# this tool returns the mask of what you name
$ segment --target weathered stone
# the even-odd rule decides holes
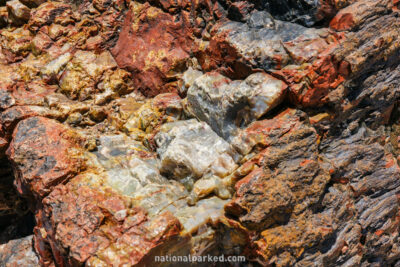
[[[279,139],[294,128],[299,126],[301,118],[305,115],[300,111],[292,109],[287,109],[276,116],[272,119],[261,120],[251,123],[248,127],[244,129],[239,131],[237,135],[232,138],[231,143],[235,148],[238,151],[244,155],[248,154],[254,149],[258,150],[262,149],[267,146],[278,144],[282,141]]]
[[[258,144],[265,148],[250,161],[256,164],[252,171],[235,185],[236,194],[232,201],[226,208],[228,212],[238,216],[242,223],[252,229],[264,229],[274,224],[284,223],[293,214],[298,214],[303,211],[309,206],[317,203],[326,185],[330,179],[328,172],[321,164],[321,160],[318,156],[317,135],[314,129],[298,121],[299,118],[290,118],[289,114],[285,114],[277,120],[272,119],[268,123],[271,127],[265,127],[258,135],[265,138],[255,138],[262,141]],[[256,137],[253,130],[248,130],[248,136]],[[287,128],[280,129],[281,124],[288,123]]]
[[[232,81],[217,73],[210,73],[202,76],[195,80],[193,84],[188,91],[188,107],[191,113],[200,120],[208,123],[214,131],[227,140],[234,133],[236,129],[245,126],[250,122],[259,118],[281,103],[285,95],[286,84],[279,80],[265,73],[257,73],[251,75],[243,81]]]
[[[389,13],[392,8],[392,4],[393,2],[389,0],[381,1],[361,0],[363,1],[357,1],[351,5],[339,11],[337,15],[332,19],[330,23],[330,27],[338,31],[342,31],[356,29],[362,24],[371,18],[371,16],[380,16]]]
[[[96,0],[45,2],[38,0],[0,1],[0,208],[0,266],[174,266],[181,263],[155,262],[156,256],[170,255],[215,256],[246,256],[246,262],[229,264],[248,266],[400,266],[399,229],[400,159],[399,58],[399,0],[234,1],[194,1],[152,0],[148,1]],[[14,173],[2,166],[13,164]],[[209,266],[209,261],[190,265]],[[30,237],[33,226],[34,242]],[[33,244],[37,257],[31,252]]]
[[[33,236],[28,236],[23,238],[11,241],[5,244],[0,245],[0,265],[6,267],[18,266],[22,266],[39,267],[39,261],[38,257],[33,249]]]
[[[146,96],[154,96],[161,92],[175,91],[177,86],[171,81],[176,80],[177,74],[185,68],[185,64],[190,55],[189,51],[192,41],[191,32],[189,26],[188,13],[173,16],[147,4],[142,4],[132,1],[117,43],[112,52],[120,68],[126,68],[133,73],[135,87],[142,91]]]
[[[30,9],[19,1],[20,0],[13,0],[7,2],[8,17],[13,24],[18,26],[22,25],[28,21],[30,17]]]
[[[126,136],[120,135],[118,136],[105,136],[100,139],[100,145],[96,154],[99,162],[107,172],[106,179],[106,183],[112,188],[123,195],[132,197],[133,201],[145,209],[150,214],[157,214],[161,211],[166,209],[173,201],[183,197],[187,194],[184,189],[180,184],[169,181],[160,175],[159,168],[159,163],[154,154],[147,152],[145,147],[138,142],[130,139]],[[158,192],[156,196],[154,192]]]
[[[291,266],[295,265],[296,259],[301,256],[304,250],[308,247],[312,247],[314,246],[331,235],[332,231],[331,220],[328,216],[317,216],[319,215],[308,218],[299,218],[286,225],[279,226],[266,230],[261,233],[262,238],[255,243],[259,246],[259,255],[266,259],[265,264],[274,264],[277,266]]]
[[[42,4],[31,14],[31,18],[29,21],[29,25],[30,29],[36,31],[44,25],[48,25],[52,23],[55,23],[63,25],[73,22],[71,6],[67,4],[59,2],[53,2],[49,1],[51,2],[46,2]]]
[[[210,127],[203,122],[198,122],[195,120],[191,120],[184,122],[168,123],[162,126],[155,138],[158,147],[157,152],[160,156],[161,162],[161,172],[171,176],[175,179],[182,180],[190,187],[193,179],[197,180],[202,177],[215,175],[222,178],[234,170],[237,166],[235,162],[237,158],[236,152],[231,148],[229,144],[212,131]]]
[[[43,75],[49,80],[55,80],[59,77],[58,76],[63,69],[66,65],[72,58],[72,54],[68,52],[51,61],[44,67],[42,68],[41,73]]]
[[[189,69],[185,71],[180,81],[180,85],[179,91],[181,94],[185,94],[189,88],[193,85],[196,79],[203,75],[203,74],[201,71],[193,69],[194,68],[189,67]]]
[[[61,182],[66,181],[81,170],[83,162],[81,149],[72,141],[79,136],[53,120],[40,117],[33,117],[22,121],[17,125],[13,135],[13,139],[7,151],[7,155],[11,161],[16,175],[16,182],[19,192],[24,193],[30,192],[35,195],[42,197],[49,193],[52,187]]]
[[[2,49],[3,54],[4,52],[6,63],[13,63],[22,59],[28,55],[30,51],[31,47],[31,42],[32,38],[31,33],[27,30],[23,28],[18,28],[14,29],[13,28],[9,29],[6,29],[0,32],[0,34],[2,37],[1,43]]]
[[[32,52],[37,55],[41,54],[43,52],[53,44],[53,43],[49,36],[46,34],[42,32],[38,32],[38,33],[32,40]]]
[[[173,93],[166,93],[164,94],[160,94],[156,97],[146,103],[142,103],[140,107],[132,113],[123,126],[123,129],[127,131],[131,136],[136,135],[150,134],[154,134],[161,125],[166,122],[172,122],[180,119],[182,115],[182,109],[181,98],[177,94]]]
[[[14,105],[15,104],[15,100],[12,96],[11,93],[4,90],[1,90],[0,93],[0,108],[3,110],[8,108]]]
[[[323,30],[308,29],[297,24],[275,20],[270,14],[264,11],[254,11],[247,23],[243,23],[230,21],[220,23],[215,25],[212,31],[213,36],[209,43],[198,52],[199,61],[203,69],[207,71],[217,68],[230,77],[242,79],[251,74],[252,69],[279,69],[292,62],[291,55],[287,53],[284,43],[296,40],[299,37],[302,41],[315,39],[319,37],[319,34],[323,34]]]

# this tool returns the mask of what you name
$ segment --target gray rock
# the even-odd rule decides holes
[[[334,13],[335,7],[333,3],[337,2],[322,1],[310,0],[299,1],[281,0],[271,0],[267,1],[253,1],[257,10],[265,10],[271,13],[275,18],[286,21],[289,21],[307,26],[313,26],[314,24],[322,21],[331,18]]]
[[[171,181],[160,175],[159,170],[160,164],[157,158],[143,146],[139,142],[135,141],[124,135],[115,135],[113,136],[102,136],[96,154],[99,163],[105,169],[106,183],[112,188],[123,195],[131,197],[133,202],[146,209],[151,214],[157,214],[168,207],[170,204],[175,205],[179,205],[178,199],[186,198],[187,193],[184,187],[174,180]],[[173,206],[168,208],[173,210]]]
[[[38,257],[34,250],[33,245],[33,237],[32,235],[20,239],[12,240],[5,244],[0,245],[0,266],[9,267],[19,266],[36,267],[40,266]]]
[[[295,40],[300,37],[304,40],[308,40],[318,38],[322,30],[304,27],[298,24],[273,19],[270,14],[264,11],[255,11],[246,23],[234,22],[230,21],[223,24],[218,30],[216,36],[221,36],[236,52],[242,61],[254,68],[259,68],[267,70],[283,67],[291,62],[291,57],[287,52],[283,43]]]
[[[157,152],[161,160],[161,167],[160,171],[174,179],[180,180],[190,186],[193,182],[192,178],[196,180],[204,176],[213,176],[224,177],[234,170],[237,166],[235,162],[237,159],[237,154],[228,143],[217,135],[206,123],[193,120],[182,121],[164,124],[160,129],[159,133],[155,136],[155,140],[158,147]]]
[[[188,70],[187,70],[183,73],[182,78],[180,81],[180,85],[179,90],[182,94],[186,93],[187,91],[193,84],[196,79],[203,75],[204,74],[200,71],[189,67]]]
[[[189,89],[187,99],[189,112],[202,121],[207,122],[214,131],[227,140],[238,128],[248,125],[251,122],[261,117],[279,104],[283,99],[285,94],[286,84],[283,82],[265,73],[256,73],[251,75],[242,81],[232,81],[222,75],[215,73],[208,73],[196,79]]]

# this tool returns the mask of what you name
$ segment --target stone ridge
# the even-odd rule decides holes
[[[0,0],[0,266],[55,266],[68,267],[91,266],[178,266],[173,262],[155,263],[155,256],[208,255],[245,256],[247,261],[239,266],[327,266],[400,266],[400,21],[398,0],[278,0],[248,1],[237,0],[159,1],[94,0],[90,1]],[[211,266],[206,261],[192,266]],[[232,266],[216,262],[214,266]]]

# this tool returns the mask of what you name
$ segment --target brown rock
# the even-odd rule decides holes
[[[53,42],[52,41],[49,36],[42,32],[38,32],[38,33],[32,40],[32,52],[37,55],[41,53],[51,46]]]
[[[5,57],[5,61],[8,63],[13,63],[22,59],[28,55],[31,49],[31,42],[32,38],[31,34],[28,29],[20,28],[9,28],[11,29],[6,29],[0,32],[0,34],[2,37],[1,48],[2,46],[2,52]]]
[[[265,125],[271,124],[269,128],[265,128],[261,131],[254,131],[254,126],[250,125],[246,131],[250,140],[260,140],[259,145],[267,146],[251,160],[259,166],[238,182],[235,186],[236,195],[226,208],[227,212],[235,215],[248,229],[264,229],[278,223],[284,223],[293,214],[298,214],[303,211],[310,205],[317,203],[325,186],[330,181],[330,176],[321,164],[321,160],[318,156],[317,135],[314,129],[303,123],[297,122],[282,129],[278,126],[285,123],[285,119],[295,121],[300,119],[298,115],[293,112],[289,117],[286,113],[275,122],[273,118],[270,123],[264,122]],[[295,120],[290,116],[296,116]]]
[[[109,0],[43,2],[39,0],[0,1],[0,100],[0,244],[0,266],[158,266],[154,256],[171,255],[246,255],[246,262],[237,264],[247,266],[400,266],[399,212],[400,202],[400,133],[399,0],[349,0],[187,1],[160,0],[138,1]],[[14,240],[32,234],[32,217],[27,206],[35,215],[34,239]],[[7,166],[9,160],[14,168],[14,176]],[[203,261],[195,266],[210,266]],[[15,192],[13,182],[23,198]]]
[[[354,30],[362,24],[366,22],[372,16],[378,16],[389,13],[392,8],[392,1],[390,0],[381,1],[361,0],[362,1],[357,1],[351,5],[339,11],[337,15],[331,20],[330,24],[330,28],[339,31]]]

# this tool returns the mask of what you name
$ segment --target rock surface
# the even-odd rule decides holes
[[[285,83],[265,73],[256,73],[249,76],[243,81],[232,81],[217,73],[208,73],[196,79],[193,84],[188,90],[187,94],[188,108],[192,115],[202,121],[206,122],[211,126],[213,130],[226,139],[233,135],[238,128],[245,126],[250,122],[260,118],[282,102],[287,87]]]
[[[40,266],[38,257],[33,248],[33,236],[29,236],[19,239],[13,240],[5,244],[0,245],[0,262],[1,266],[9,267],[18,266],[25,266],[36,267]]]
[[[175,262],[156,263],[156,256],[211,256],[245,256],[245,263],[226,263],[230,266],[400,266],[400,44],[400,2],[396,0],[215,1],[126,1],[114,0],[74,1],[13,0],[0,2],[0,266],[178,266]],[[191,266],[226,266],[205,261]]]

